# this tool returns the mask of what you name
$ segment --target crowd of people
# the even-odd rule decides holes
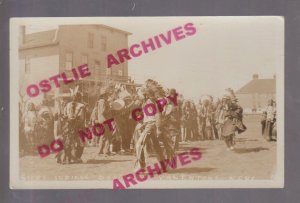
[[[57,162],[63,164],[83,162],[81,158],[85,147],[91,146],[98,147],[98,155],[108,157],[117,154],[135,154],[136,160],[136,167],[141,168],[145,168],[150,152],[156,154],[158,160],[171,159],[179,149],[179,145],[182,143],[204,140],[224,140],[228,150],[233,150],[235,143],[234,138],[237,133],[241,133],[245,131],[246,127],[243,123],[243,111],[242,107],[238,105],[238,101],[232,89],[226,89],[222,98],[216,99],[209,95],[202,96],[198,103],[186,99],[174,89],[168,89],[164,88],[156,81],[148,79],[143,85],[134,92],[129,93],[124,86],[111,84],[101,88],[99,92],[97,102],[92,106],[83,103],[82,95],[77,87],[72,92],[72,101],[67,102],[60,100],[58,109],[54,111],[48,106],[46,101],[37,108],[33,103],[29,103],[26,110],[21,117],[21,144],[20,148],[22,152],[34,153],[38,145],[44,144],[48,144],[55,139],[63,140],[64,150],[56,155]],[[147,104],[154,103],[159,99],[170,95],[177,98],[177,104],[175,105],[169,101],[162,110],[154,115],[144,115],[143,119],[138,121],[132,119],[132,110],[136,108],[144,108]],[[78,131],[101,122],[114,117],[113,127],[113,131],[106,130],[102,136],[95,136],[88,142],[83,143],[79,136]],[[267,123],[265,129],[269,129],[270,125]]]

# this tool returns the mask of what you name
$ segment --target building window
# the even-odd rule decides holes
[[[103,52],[104,50],[104,53],[107,49],[107,40],[106,36],[102,36],[101,39],[101,48]]]
[[[101,71],[101,62],[99,60],[95,60],[95,69],[94,67],[95,71],[95,75],[98,75],[96,76],[100,75]]]
[[[66,52],[66,57],[65,62],[66,60],[65,65],[65,69],[67,70],[71,70],[73,66],[73,53],[69,52],[67,54]]]
[[[84,64],[88,64],[88,56],[86,55],[82,55],[81,59],[81,63]]]
[[[29,57],[25,57],[25,73],[30,73],[30,58]]]
[[[118,74],[119,76],[123,76],[123,71],[122,70],[118,70]]]
[[[94,42],[94,34],[92,33],[88,33],[88,48],[93,48]]]

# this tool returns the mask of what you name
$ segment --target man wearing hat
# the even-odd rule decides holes
[[[108,86],[105,86],[100,89],[100,93],[98,101],[97,101],[92,113],[91,117],[92,125],[94,125],[97,123],[102,123],[108,119],[112,118],[112,114],[109,101],[109,97],[113,91],[112,87]],[[99,142],[99,154],[104,154],[107,156],[111,155],[110,150],[111,136],[112,136],[111,132],[109,130],[105,130],[105,134],[101,136]]]

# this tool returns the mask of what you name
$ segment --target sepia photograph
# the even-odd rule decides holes
[[[10,18],[10,189],[82,189],[105,188],[110,189],[167,188],[284,188],[284,18],[277,16],[221,17],[89,17],[67,18]]]

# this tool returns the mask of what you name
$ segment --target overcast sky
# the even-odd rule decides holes
[[[116,18],[99,20],[99,23],[118,28],[133,33],[129,37],[129,46],[134,43],[138,43],[160,33],[164,33],[171,29],[185,24],[192,21],[196,27],[197,33],[192,36],[155,50],[150,53],[142,55],[129,61],[129,75],[133,77],[137,83],[142,83],[149,78],[156,79],[165,86],[169,87],[173,87],[184,94],[187,98],[197,99],[203,94],[211,94],[215,96],[220,96],[224,91],[224,89],[230,87],[237,90],[251,80],[254,73],[258,73],[260,78],[272,78],[275,73],[277,68],[283,68],[283,20],[278,17],[223,17],[173,18],[156,18]],[[33,26],[29,26],[29,32],[36,31],[47,28]]]

